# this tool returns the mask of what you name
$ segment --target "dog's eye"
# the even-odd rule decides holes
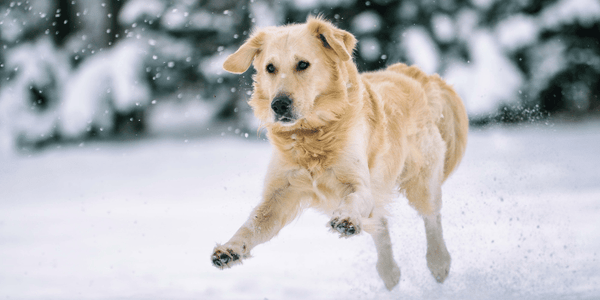
[[[272,74],[275,73],[276,70],[273,64],[268,64],[266,68],[267,72]]]
[[[309,66],[310,64],[308,62],[304,61],[300,61],[297,65],[296,69],[299,71],[301,71],[306,70]]]

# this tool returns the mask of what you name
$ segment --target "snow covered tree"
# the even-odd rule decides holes
[[[54,18],[53,14],[56,10],[56,4],[52,1],[37,0],[30,3],[20,2],[3,2],[0,6],[1,15],[0,24],[0,79],[0,149],[12,148],[16,144],[42,143],[56,139],[56,122],[62,94],[62,86],[67,76],[69,67],[65,56],[56,48],[51,30]]]
[[[31,0],[0,3],[0,55],[3,59],[0,68],[0,75],[6,79],[0,87],[0,114],[8,116],[0,122],[0,130],[4,144],[17,144],[21,147],[38,146],[57,140],[79,140],[95,136],[138,135],[144,131],[146,123],[145,116],[154,103],[165,101],[203,101],[208,115],[217,120],[242,119],[236,113],[248,108],[240,104],[247,96],[247,89],[239,89],[238,78],[221,71],[221,61],[247,37],[250,26],[248,1],[140,0],[75,1],[71,0]],[[246,77],[244,85],[249,86],[250,80]],[[241,127],[248,121],[241,120]]]
[[[0,141],[5,147],[40,145],[62,140],[78,140],[99,136],[138,136],[147,129],[149,112],[160,110],[161,104],[197,104],[207,122],[227,122],[234,127],[248,130],[256,126],[245,102],[251,93],[252,68],[240,77],[222,71],[222,61],[240,46],[254,28],[305,21],[308,14],[321,15],[356,35],[359,41],[355,55],[359,69],[363,71],[378,69],[396,62],[416,64],[428,73],[438,72],[452,84],[463,98],[473,124],[484,124],[491,121],[521,121],[552,113],[576,117],[600,111],[600,43],[596,36],[600,28],[600,3],[595,0],[401,0],[309,0],[274,1],[270,0],[113,0],[94,1],[68,0],[0,1]]]
[[[526,95],[524,106],[539,105],[543,111],[551,113],[559,113],[571,116],[579,116],[586,113],[600,112],[600,41],[597,36],[600,31],[600,2],[584,0],[572,1],[561,0],[557,1],[543,1],[537,5],[525,6],[518,22],[524,23],[525,28],[533,37],[511,52],[514,58],[519,64],[527,78],[528,85],[523,87]]]

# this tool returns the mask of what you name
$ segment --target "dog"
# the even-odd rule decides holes
[[[252,63],[257,72],[253,77],[253,94],[249,102],[274,148],[264,185],[262,200],[239,229],[227,243],[215,247],[210,261],[219,269],[228,268],[250,257],[250,252],[254,247],[271,239],[304,209],[310,207],[318,209],[331,217],[328,227],[341,237],[351,237],[366,231],[373,237],[378,257],[376,268],[388,291],[397,286],[401,271],[394,259],[387,223],[387,205],[400,194],[404,194],[411,205],[423,218],[426,232],[427,248],[427,265],[434,278],[441,283],[447,278],[452,261],[443,238],[441,216],[441,185],[457,167],[465,152],[468,130],[468,118],[463,104],[456,92],[437,75],[428,76],[416,67],[398,63],[379,71],[359,74],[352,56],[357,41],[351,33],[338,28],[323,18],[310,16],[306,23],[266,28],[253,33],[236,52],[227,57],[222,66],[226,71],[237,74],[244,73]]]

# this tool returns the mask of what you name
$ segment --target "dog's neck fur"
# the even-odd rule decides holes
[[[281,130],[276,127],[268,127],[268,136],[272,144],[280,151],[287,155],[282,155],[290,165],[295,165],[307,169],[313,176],[329,168],[336,162],[347,143],[354,117],[363,105],[360,101],[360,94],[364,89],[355,65],[351,61],[339,64],[336,82],[331,86],[335,86],[325,97],[333,97],[332,101],[338,106],[338,112],[335,119],[324,122],[313,122],[302,120],[297,129],[287,130]]]

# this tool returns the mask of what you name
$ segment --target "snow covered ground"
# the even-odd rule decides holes
[[[126,143],[96,142],[50,149],[35,154],[0,157],[0,299],[599,299],[600,292],[600,121],[575,124],[498,127],[472,130],[467,153],[462,165],[444,186],[443,222],[447,244],[453,258],[450,276],[442,286],[430,276],[425,260],[425,239],[422,221],[401,196],[391,209],[395,217],[390,220],[395,256],[403,272],[399,286],[389,293],[375,271],[376,254],[370,237],[364,234],[350,239],[339,239],[326,228],[327,217],[309,210],[270,242],[255,248],[253,257],[240,266],[224,271],[212,267],[209,257],[215,243],[227,241],[258,201],[271,147],[251,134],[247,140],[225,135],[191,139],[158,138]]]

